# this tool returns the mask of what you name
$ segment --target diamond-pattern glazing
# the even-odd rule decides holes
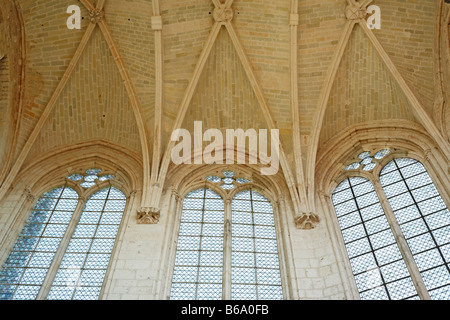
[[[0,273],[0,300],[32,300],[36,299],[40,289],[47,275],[48,270],[54,258],[55,254],[66,231],[78,202],[78,195],[73,189],[66,187],[61,187],[48,192],[39,198],[34,208],[3,267]]]
[[[405,282],[412,283],[409,273],[404,263],[399,249],[372,183],[366,179],[358,177],[353,177],[347,179],[338,186],[332,197],[333,204],[335,205],[336,211],[352,269],[362,300],[407,299],[417,294],[414,287],[405,286],[404,288],[399,284]],[[342,204],[342,200],[347,201]]]
[[[94,194],[87,200],[79,221],[73,234],[56,276],[54,280],[47,299],[52,300],[97,300],[99,296],[119,228],[126,203],[126,197],[121,191],[113,187],[108,187]],[[96,170],[92,169],[91,174],[96,174]]]
[[[224,261],[225,211],[225,203],[219,194],[207,188],[203,188],[189,193],[183,201],[183,205],[170,298],[174,300],[181,299],[186,300],[219,299],[223,298],[222,288],[224,280],[222,276]],[[231,204],[232,221],[230,226],[232,247],[231,252],[231,293],[232,299],[257,299],[278,300],[283,298],[283,294],[278,256],[278,249],[272,205],[263,195],[250,189],[240,192],[235,195]],[[219,185],[227,190],[234,189],[235,185],[250,183],[249,179],[236,177],[234,172],[227,170],[222,172],[223,178],[216,176],[208,176],[206,180]]]
[[[446,255],[445,245],[450,242],[450,213],[438,192],[424,166],[416,160],[404,158],[406,159],[395,159],[386,166],[381,173],[380,180],[384,189],[389,191],[390,196],[389,201],[399,223],[403,234],[407,241],[426,286],[433,299],[441,299],[449,294],[450,289],[447,285],[450,278],[450,269]],[[403,188],[392,188],[393,182],[388,179],[393,176]]]
[[[189,193],[184,200],[181,220],[173,278],[170,299],[175,300],[214,300],[221,299],[222,295],[223,246],[224,226],[224,202],[220,195],[211,190],[204,188]],[[221,182],[220,178],[211,175],[208,180],[212,182]]]
[[[281,285],[281,278],[279,266],[278,250],[276,238],[275,224],[272,205],[262,194],[252,190],[251,192],[245,191],[236,195],[232,202],[232,299],[268,299],[283,300],[283,295]]]

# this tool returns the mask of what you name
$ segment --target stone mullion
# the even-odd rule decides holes
[[[225,214],[224,237],[224,246],[223,277],[222,281],[223,285],[223,300],[231,300],[231,294],[232,272],[232,225],[231,227],[232,219],[232,214],[231,199],[227,199],[225,202]]]
[[[375,189],[381,205],[385,213],[385,215],[390,226],[404,261],[409,272],[414,285],[420,298],[423,300],[431,300],[431,298],[426,287],[408,244],[402,232],[394,213],[392,208],[389,203],[388,199],[381,185],[380,181],[377,178],[373,183]]]

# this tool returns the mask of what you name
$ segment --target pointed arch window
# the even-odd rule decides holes
[[[221,298],[222,294],[223,257],[224,211],[224,202],[220,195],[210,189],[204,188],[192,192],[187,195],[184,200],[177,249],[175,268],[173,276],[172,292],[171,299],[188,299],[197,300],[210,299],[215,300]]]
[[[69,187],[61,187],[50,191],[41,196],[34,207],[30,215],[0,273],[0,299],[5,300],[32,300],[36,299],[46,277],[51,264],[69,225],[78,202],[78,193]]]
[[[40,197],[35,206],[0,273],[0,300],[32,300],[36,299],[87,300],[95,300],[99,297],[127,201],[126,196],[119,190],[110,185],[90,196],[83,207],[75,190],[66,186],[54,189]],[[105,175],[99,176],[102,170],[98,169],[88,169],[85,174],[70,175],[67,179],[77,183],[89,193],[89,189],[96,184],[95,180],[104,181],[114,179],[114,175]],[[54,258],[59,256],[63,256],[61,262]]]
[[[274,214],[271,203],[261,194],[253,190],[249,184],[247,189],[238,193],[232,198],[223,199],[218,193],[206,187],[189,193],[184,199],[177,246],[177,250],[170,297],[172,300],[183,299],[199,300],[206,299],[210,300],[229,299],[276,299],[281,300],[283,297]],[[223,172],[224,178],[210,176],[205,179],[217,184],[224,190],[233,190],[237,185],[250,183],[250,179],[240,178],[235,178],[235,173],[228,170]]]
[[[272,205],[263,195],[253,190],[246,190],[237,194],[232,201],[232,260],[231,264],[232,272],[232,283],[231,287],[233,300],[267,300],[274,299],[278,300],[283,298],[276,232]]]
[[[416,160],[405,158],[400,158],[392,161],[385,166],[380,176],[380,181],[392,209],[409,246],[424,282],[432,299],[450,299],[450,213],[424,166]]]
[[[125,195],[119,190],[113,187],[108,187],[96,193],[89,198],[84,207],[79,221],[71,239],[53,283],[47,299],[70,300],[74,299],[79,300],[95,300],[99,298],[100,293],[122,218],[125,209],[126,199]]]
[[[360,295],[362,299],[435,299],[446,300],[450,299],[450,212],[425,168],[419,161],[407,158],[397,158],[393,160],[383,167],[380,174],[376,176],[372,174],[372,181],[359,177],[349,177],[334,190],[332,200]],[[366,152],[357,157],[362,160],[370,159],[374,165],[370,170],[362,169],[370,172],[382,158],[389,154],[391,150],[384,150],[371,157],[371,152]],[[344,168],[349,171],[361,169],[360,164],[355,162]],[[386,229],[372,234],[370,230],[374,227]],[[385,260],[388,256],[391,261],[385,265],[380,264],[380,259]],[[364,184],[366,189],[365,194],[358,191]],[[367,202],[366,197],[372,193],[372,200]],[[378,237],[376,241],[372,239],[374,235]],[[376,156],[384,153],[381,158]],[[382,258],[377,251],[383,254]],[[376,248],[381,244],[381,249]]]
[[[407,299],[417,298],[417,293],[412,281],[384,212],[372,183],[366,179],[358,177],[351,177],[342,182],[336,189],[332,197],[338,219],[342,232],[346,248],[349,256],[352,269],[360,295],[362,300]]]

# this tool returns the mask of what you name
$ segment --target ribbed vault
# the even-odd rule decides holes
[[[253,129],[257,130],[267,128],[265,121],[259,109],[258,102],[243,69],[230,38],[227,32],[223,28],[219,34],[198,84],[198,89],[194,95],[182,127],[193,132],[194,121],[203,121],[203,130],[212,129],[219,129],[225,134],[226,129]]]
[[[440,91],[448,81],[448,42],[442,41],[443,25],[448,24],[448,4],[441,0],[420,1],[380,0],[332,0],[310,1],[288,0],[125,0],[79,0],[83,19],[80,31],[66,29],[67,7],[74,4],[72,0],[14,0],[23,18],[17,25],[23,26],[27,54],[23,62],[12,54],[15,45],[9,44],[6,57],[0,62],[1,110],[8,114],[0,121],[2,134],[0,158],[12,159],[0,172],[0,199],[6,194],[23,166],[47,153],[94,141],[101,141],[142,156],[143,195],[143,207],[157,206],[169,168],[172,130],[181,127],[192,130],[194,120],[204,121],[204,129],[279,129],[283,149],[280,156],[281,167],[292,198],[295,215],[314,211],[315,169],[318,151],[340,133],[360,124],[404,120],[420,124],[449,158],[448,129],[449,110]],[[5,108],[4,81],[6,75],[5,61],[22,64],[23,94],[19,102]],[[345,15],[346,7],[375,4],[382,8],[382,30],[370,30],[364,27],[365,16],[355,20]],[[219,21],[213,12],[220,7],[225,7],[233,12],[233,18]],[[2,132],[13,132],[14,149],[4,152],[8,137]],[[89,15],[104,10],[104,19],[92,22]],[[2,130],[11,118],[19,125]],[[0,59],[5,52],[0,44]],[[0,0],[3,10],[6,0]],[[7,20],[2,16],[0,25]]]
[[[412,108],[405,96],[389,72],[373,46],[365,35],[361,27],[355,26],[342,60],[331,92],[320,138],[321,146],[340,132],[351,126],[361,123],[383,120],[406,120],[415,121]]]
[[[96,29],[83,55],[52,113],[41,131],[38,139],[30,153],[31,158],[68,145],[73,145],[85,141],[104,140],[129,149],[137,153],[141,153],[138,130],[126,91],[107,45],[101,34],[100,30]]]

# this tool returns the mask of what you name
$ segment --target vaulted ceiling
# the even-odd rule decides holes
[[[170,137],[174,128],[181,127],[192,130],[194,121],[204,121],[204,128],[222,129],[279,128],[283,147],[282,171],[296,181],[298,196],[302,200],[302,184],[313,188],[315,158],[318,152],[339,133],[359,124],[379,121],[406,120],[423,126],[438,141],[448,145],[450,111],[437,102],[442,94],[437,88],[445,86],[445,78],[437,76],[447,66],[448,48],[442,49],[442,24],[448,23],[448,5],[442,0],[278,0],[183,0],[13,0],[1,0],[0,36],[0,69],[0,129],[8,139],[0,139],[1,183],[11,183],[21,168],[46,154],[87,141],[107,141],[144,159],[144,179],[163,181],[166,170],[164,154],[170,151]],[[371,3],[382,8],[382,30],[370,30],[361,23],[346,16],[346,9],[360,5],[364,8]],[[83,20],[79,31],[66,28],[67,7],[74,4],[81,6]],[[9,91],[20,97],[20,101],[8,98],[5,81],[6,73],[13,79],[24,77],[20,86],[11,86]],[[96,6],[105,16],[92,24],[90,14]],[[18,70],[10,70],[20,59],[22,50],[25,54]],[[233,13],[232,18],[226,16],[229,7]],[[218,11],[225,15],[217,18]]]

